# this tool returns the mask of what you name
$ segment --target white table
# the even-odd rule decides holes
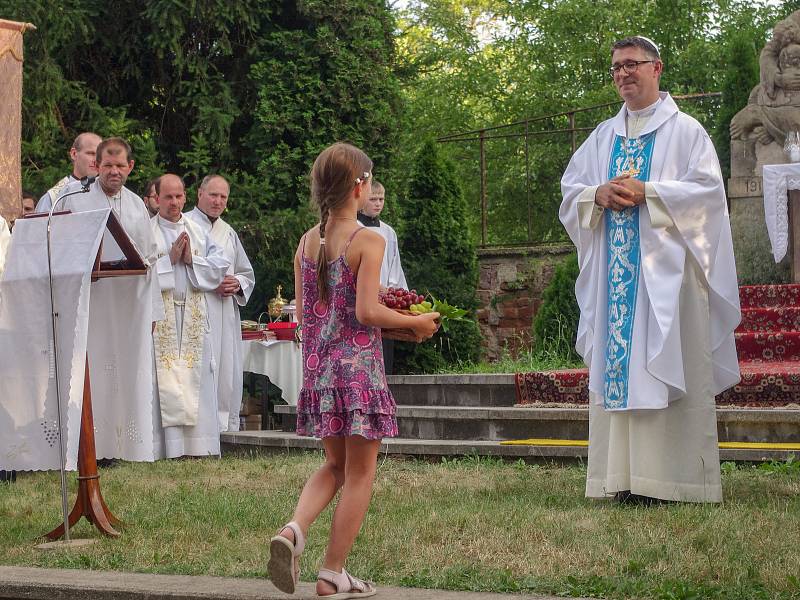
[[[243,371],[264,375],[269,378],[271,383],[281,389],[283,398],[289,405],[296,405],[302,385],[302,351],[299,343],[292,341],[284,341],[272,340],[266,341],[248,340],[242,342],[243,356]]]
[[[764,206],[766,223],[775,262],[779,262],[786,256],[790,242],[789,190],[800,190],[800,163],[789,163],[791,164],[763,165],[763,188]],[[800,216],[795,214],[795,219]]]

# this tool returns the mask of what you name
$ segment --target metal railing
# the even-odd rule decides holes
[[[549,216],[554,226],[547,225],[548,217],[543,220],[536,220],[536,207],[531,199],[534,193],[541,193],[544,199],[538,202],[540,208],[546,209],[560,204],[560,192],[554,188],[553,179],[558,181],[570,158],[584,138],[603,120],[613,115],[621,105],[621,100],[530,118],[510,123],[446,135],[437,139],[439,143],[460,145],[461,155],[468,154],[477,141],[478,201],[480,208],[479,230],[481,247],[502,246],[540,243],[550,241],[563,241],[564,235],[557,218],[557,210]],[[691,102],[694,106],[682,108],[695,115],[708,129],[719,107],[720,92],[712,92],[672,96],[678,103]],[[491,207],[489,187],[494,183],[493,176],[506,178],[520,149],[510,142],[523,140],[520,157],[524,165],[524,189],[521,196],[512,179],[501,184],[500,194],[507,194],[511,197],[498,211],[499,201]],[[527,214],[524,220],[525,240],[519,240],[521,230],[510,236],[496,235],[490,231],[492,215],[505,222],[508,229],[520,229],[513,204],[518,199],[523,199]],[[461,177],[468,184],[463,186],[469,198],[475,187],[468,183],[470,170],[474,175],[474,157],[456,161]],[[500,174],[490,169],[490,144],[501,142],[507,145],[493,157],[503,165]],[[563,140],[539,142],[544,146],[531,163],[532,140],[545,140],[548,136],[562,136]],[[702,102],[710,101],[712,106],[702,106]]]

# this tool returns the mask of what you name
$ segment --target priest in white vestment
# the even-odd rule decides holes
[[[36,206],[36,212],[49,212],[53,202],[59,197],[67,186],[86,177],[96,177],[98,173],[96,158],[96,150],[102,139],[97,134],[90,132],[83,132],[76,137],[68,153],[72,166],[72,172],[59,181],[42,196]]]
[[[236,232],[220,216],[226,208],[230,191],[228,182],[220,175],[209,175],[204,178],[199,187],[197,205],[194,209],[186,213],[185,217],[193,221],[223,252],[230,265],[222,282],[213,292],[206,293],[209,317],[214,348],[214,355],[217,359],[217,401],[220,427],[222,431],[238,431],[243,388],[243,371],[241,325],[239,311],[248,301],[255,285],[254,271]]]
[[[573,156],[561,182],[564,198],[559,215],[578,251],[580,271],[575,290],[581,312],[576,347],[589,368],[590,410],[589,456],[586,497],[614,496],[617,500],[649,503],[656,500],[718,502],[722,499],[714,396],[740,381],[734,331],[740,320],[738,289],[725,191],[716,153],[707,133],[694,119],[679,111],[670,95],[658,90],[663,68],[656,45],[644,37],[629,37],[615,44],[612,51],[612,76],[625,105],[615,117],[600,124]]]
[[[151,220],[158,247],[157,269],[166,318],[157,324],[153,336],[158,394],[162,429],[159,455],[167,457],[220,455],[220,427],[217,400],[217,357],[214,356],[207,301],[205,292],[213,292],[221,284],[230,265],[219,246],[194,223],[182,214],[185,201],[185,188],[182,180],[175,175],[167,174],[158,179],[157,187],[159,214]]]
[[[154,461],[153,423],[154,405],[152,376],[152,323],[165,318],[154,268],[150,268],[147,275],[103,278],[91,284],[89,316],[88,350],[97,458],[115,458],[132,461]],[[123,138],[109,138],[98,144],[96,153],[99,175],[87,192],[64,197],[69,193],[81,190],[81,182],[74,182],[66,186],[58,196],[65,198],[57,206],[56,211],[84,212],[110,207],[146,264],[154,266],[157,250],[151,227],[149,214],[141,198],[124,186],[134,165],[131,148]],[[122,253],[107,230],[103,238],[103,261],[122,259]]]

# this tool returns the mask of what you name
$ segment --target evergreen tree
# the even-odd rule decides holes
[[[403,218],[400,234],[400,252],[408,285],[421,293],[429,292],[439,299],[472,311],[477,307],[476,288],[478,271],[475,244],[470,235],[467,220],[467,209],[462,190],[454,176],[454,167],[441,156],[436,144],[429,140],[420,149],[412,174],[408,198],[400,203],[398,208]],[[398,371],[417,373],[435,372],[450,363],[477,360],[480,354],[481,339],[477,324],[472,321],[454,323],[447,334],[441,331],[435,335],[432,341],[421,344],[398,343],[395,359]]]
[[[575,294],[575,285],[579,272],[577,254],[572,254],[555,268],[552,279],[542,295],[542,303],[534,319],[533,328],[535,347],[538,353],[576,361],[580,359],[575,348],[580,313]]]
[[[743,108],[747,105],[749,96],[754,87],[758,84],[759,76],[758,56],[754,41],[748,31],[741,31],[732,35],[726,50],[726,67],[722,90],[722,104],[719,111],[714,140],[725,181],[730,177],[730,123],[733,117]]]
[[[257,287],[245,312],[256,316],[279,283],[292,290],[292,258],[300,233],[314,220],[308,208],[307,177],[316,154],[333,142],[345,139],[363,148],[375,160],[377,173],[385,181],[399,126],[399,88],[395,74],[394,18],[383,0],[302,1],[284,0],[195,0],[191,2],[120,0],[105,3],[87,0],[54,3],[49,0],[3,0],[4,18],[34,23],[39,29],[26,35],[23,104],[23,187],[42,193],[68,172],[67,150],[77,133],[92,129],[102,136],[121,135],[132,143],[136,165],[127,185],[138,192],[149,178],[167,171],[186,176],[190,207],[199,178],[212,171],[231,179],[231,197],[225,218],[239,231],[256,272]]]

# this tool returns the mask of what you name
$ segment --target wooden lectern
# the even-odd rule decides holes
[[[113,528],[123,523],[111,513],[102,496],[97,465],[88,356],[88,351],[86,356],[78,453],[78,491],[76,501],[68,519],[70,529],[84,516],[104,534],[115,537],[121,534]],[[91,280],[96,281],[101,278],[143,275],[147,273],[147,267],[112,210],[109,214],[106,228],[124,255],[124,259],[111,262],[102,261],[103,242],[100,244],[92,271]],[[45,535],[51,540],[57,540],[65,534],[63,523]],[[47,217],[46,213],[28,214],[25,218]],[[53,214],[68,214],[69,210]]]

